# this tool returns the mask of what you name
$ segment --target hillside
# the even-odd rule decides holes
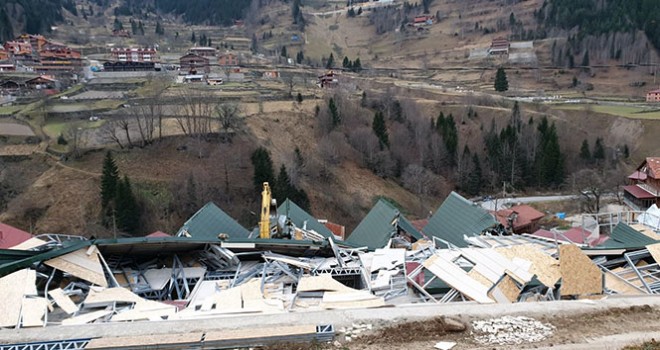
[[[31,137],[1,136],[0,145],[21,146],[37,137],[43,141],[35,154],[6,158],[0,171],[0,220],[34,232],[64,232],[101,236],[112,234],[99,205],[99,178],[105,149],[113,149],[121,174],[130,176],[142,209],[141,233],[160,229],[173,233],[198,208],[212,200],[247,227],[256,225],[260,192],[254,188],[251,153],[260,146],[269,151],[275,172],[285,165],[292,183],[306,192],[314,215],[346,225],[349,233],[379,198],[386,197],[413,219],[427,217],[452,189],[469,197],[500,193],[503,185],[508,193],[575,192],[577,172],[596,165],[612,180],[607,186],[620,185],[624,174],[646,156],[660,152],[657,121],[660,115],[656,107],[641,102],[648,87],[657,83],[647,67],[621,64],[634,50],[614,59],[591,48],[598,39],[568,40],[569,32],[558,24],[538,22],[543,1],[470,1],[434,0],[428,9],[437,21],[421,30],[398,23],[424,13],[422,4],[365,10],[349,17],[344,2],[309,1],[303,3],[304,33],[294,20],[292,2],[260,1],[261,8],[235,9],[208,21],[187,18],[184,9],[159,1],[139,9],[136,2],[78,2],[78,13],[63,11],[64,22],[51,37],[75,45],[90,59],[106,60],[109,47],[158,45],[163,64],[176,64],[191,46],[212,44],[241,56],[245,80],[214,86],[174,83],[176,73],[155,77],[151,74],[105,75],[63,93],[67,99],[57,97],[0,108],[1,122],[29,129]],[[362,71],[340,73],[341,88],[320,90],[314,83],[332,53],[337,70],[344,59],[362,61]],[[163,119],[157,138],[146,141],[139,116],[154,90],[161,90],[157,104]],[[216,119],[219,105],[237,103],[241,122],[229,128],[236,133],[230,143]],[[509,57],[492,57],[486,53],[493,39],[504,36],[512,39]],[[496,67],[503,67],[508,77],[509,91],[497,94],[493,89]],[[584,141],[593,149],[602,144],[604,158],[580,159],[579,150]],[[216,26],[240,12],[247,14],[244,25]],[[78,94],[105,96],[91,101],[71,99]],[[579,62],[589,46],[590,67],[580,67]],[[112,29],[121,25],[130,36],[113,36]],[[201,132],[186,130],[186,125],[210,125]],[[568,67],[567,47],[575,48],[572,67]],[[281,52],[300,61],[298,65],[287,64]],[[276,79],[266,78],[263,73],[276,70],[282,75]],[[649,43],[641,30],[636,45]],[[92,115],[102,118],[91,123],[86,119]],[[196,118],[183,120],[185,113],[192,113]],[[645,59],[651,59],[656,52],[649,50]]]

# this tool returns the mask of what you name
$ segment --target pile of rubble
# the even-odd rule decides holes
[[[549,324],[545,324],[529,317],[517,316],[504,316],[504,317],[472,322],[473,331],[475,334],[475,340],[479,343],[485,345],[514,345],[537,342],[541,341],[551,336],[555,328]]]

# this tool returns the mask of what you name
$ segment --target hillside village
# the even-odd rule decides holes
[[[660,244],[660,83],[656,79],[658,57],[655,38],[647,28],[589,35],[551,23],[557,1],[377,1],[266,0],[228,4],[225,13],[208,8],[214,20],[196,21],[200,9],[140,7],[131,2],[74,1],[64,3],[61,18],[36,34],[2,30],[0,53],[0,294],[0,348],[93,349],[144,348],[295,348],[318,344],[319,348],[392,349],[401,348],[474,349],[548,347],[576,342],[594,348],[610,345],[601,335],[630,335],[616,325],[624,320],[647,335],[610,343],[620,347],[651,340],[657,327]],[[586,330],[578,332],[563,315],[574,315]]]

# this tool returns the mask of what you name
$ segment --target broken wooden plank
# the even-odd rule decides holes
[[[631,283],[627,282],[610,271],[606,271],[604,275],[605,281],[605,285],[607,289],[617,292],[618,294],[631,295],[644,295],[648,294],[642,289],[637,287]]]
[[[56,258],[43,262],[47,265],[99,286],[106,287],[108,286],[100,260],[98,255],[99,253],[95,246],[92,246],[88,249],[81,249]]]
[[[17,245],[11,247],[8,249],[15,250],[29,250],[46,244],[49,243],[45,241],[38,238],[33,237]]]
[[[564,244],[559,247],[560,253],[560,267],[562,282],[560,290],[562,296],[569,295],[585,295],[602,294],[603,290],[603,273],[576,245],[568,244]]]
[[[461,268],[449,260],[447,260],[438,255],[433,255],[423,263],[424,267],[428,269],[432,273],[450,286],[469,298],[480,303],[493,303],[494,301],[486,295],[488,290],[485,286],[469,277],[467,273]]]
[[[0,278],[0,289],[2,296],[0,299],[0,328],[5,327],[14,327],[20,322],[21,306],[24,295],[36,295],[36,274],[35,270],[23,269]]]
[[[646,247],[653,258],[656,262],[660,264],[660,243],[655,243],[657,244],[654,244],[646,246]]]
[[[356,290],[346,286],[340,282],[332,278],[331,274],[323,274],[316,276],[305,276],[301,277],[298,283],[297,290],[299,292],[327,291],[339,292],[343,291],[346,292],[352,292],[356,291]]]
[[[88,323],[107,316],[113,313],[113,311],[107,310],[101,310],[83,314],[79,315],[66,319],[62,320],[62,325],[80,325]]]
[[[508,247],[503,247],[495,248],[496,251],[505,257],[512,261],[516,258],[529,261],[531,264],[530,272],[536,275],[538,280],[546,286],[552,289],[561,277],[561,273],[559,267],[559,262],[554,258],[533,245],[515,245]]]
[[[64,294],[63,290],[59,288],[47,292],[48,294],[63,311],[70,315],[78,311],[78,307],[68,296]]]
[[[35,298],[23,298],[21,306],[21,315],[22,319],[21,323],[22,327],[41,327],[45,326],[44,321],[44,316],[46,315],[48,304],[49,304],[46,298],[37,297]]]
[[[500,280],[488,291],[488,296],[495,300],[499,303],[512,303],[516,302],[521,291],[521,288],[517,285],[515,280],[510,276],[508,274],[504,274]]]

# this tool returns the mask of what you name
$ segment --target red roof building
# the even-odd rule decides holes
[[[635,172],[628,176],[629,181],[629,185],[624,187],[624,200],[628,206],[636,210],[640,210],[644,211],[654,204],[660,205],[660,157],[647,157],[645,161],[637,168]]]
[[[646,98],[646,102],[660,102],[660,89],[656,89],[658,90],[654,90],[647,92]]]
[[[591,236],[591,232],[579,227],[575,227],[563,232],[559,232],[555,233],[550,231],[541,229],[536,231],[531,235],[546,238],[551,239],[563,242],[567,242],[579,244],[586,244],[591,246],[596,241]]]
[[[161,231],[156,231],[152,233],[145,236],[147,238],[151,238],[166,237],[170,237],[172,236],[168,234]]]
[[[113,60],[123,62],[158,62],[157,50],[154,48],[111,48],[111,56]]]
[[[534,231],[538,230],[539,222],[545,215],[545,214],[528,205],[519,205],[510,208],[497,211],[494,213],[497,220],[506,228],[517,234],[534,232]]]
[[[17,245],[33,237],[32,235],[26,232],[14,227],[1,223],[0,224],[0,249],[8,249]]]

